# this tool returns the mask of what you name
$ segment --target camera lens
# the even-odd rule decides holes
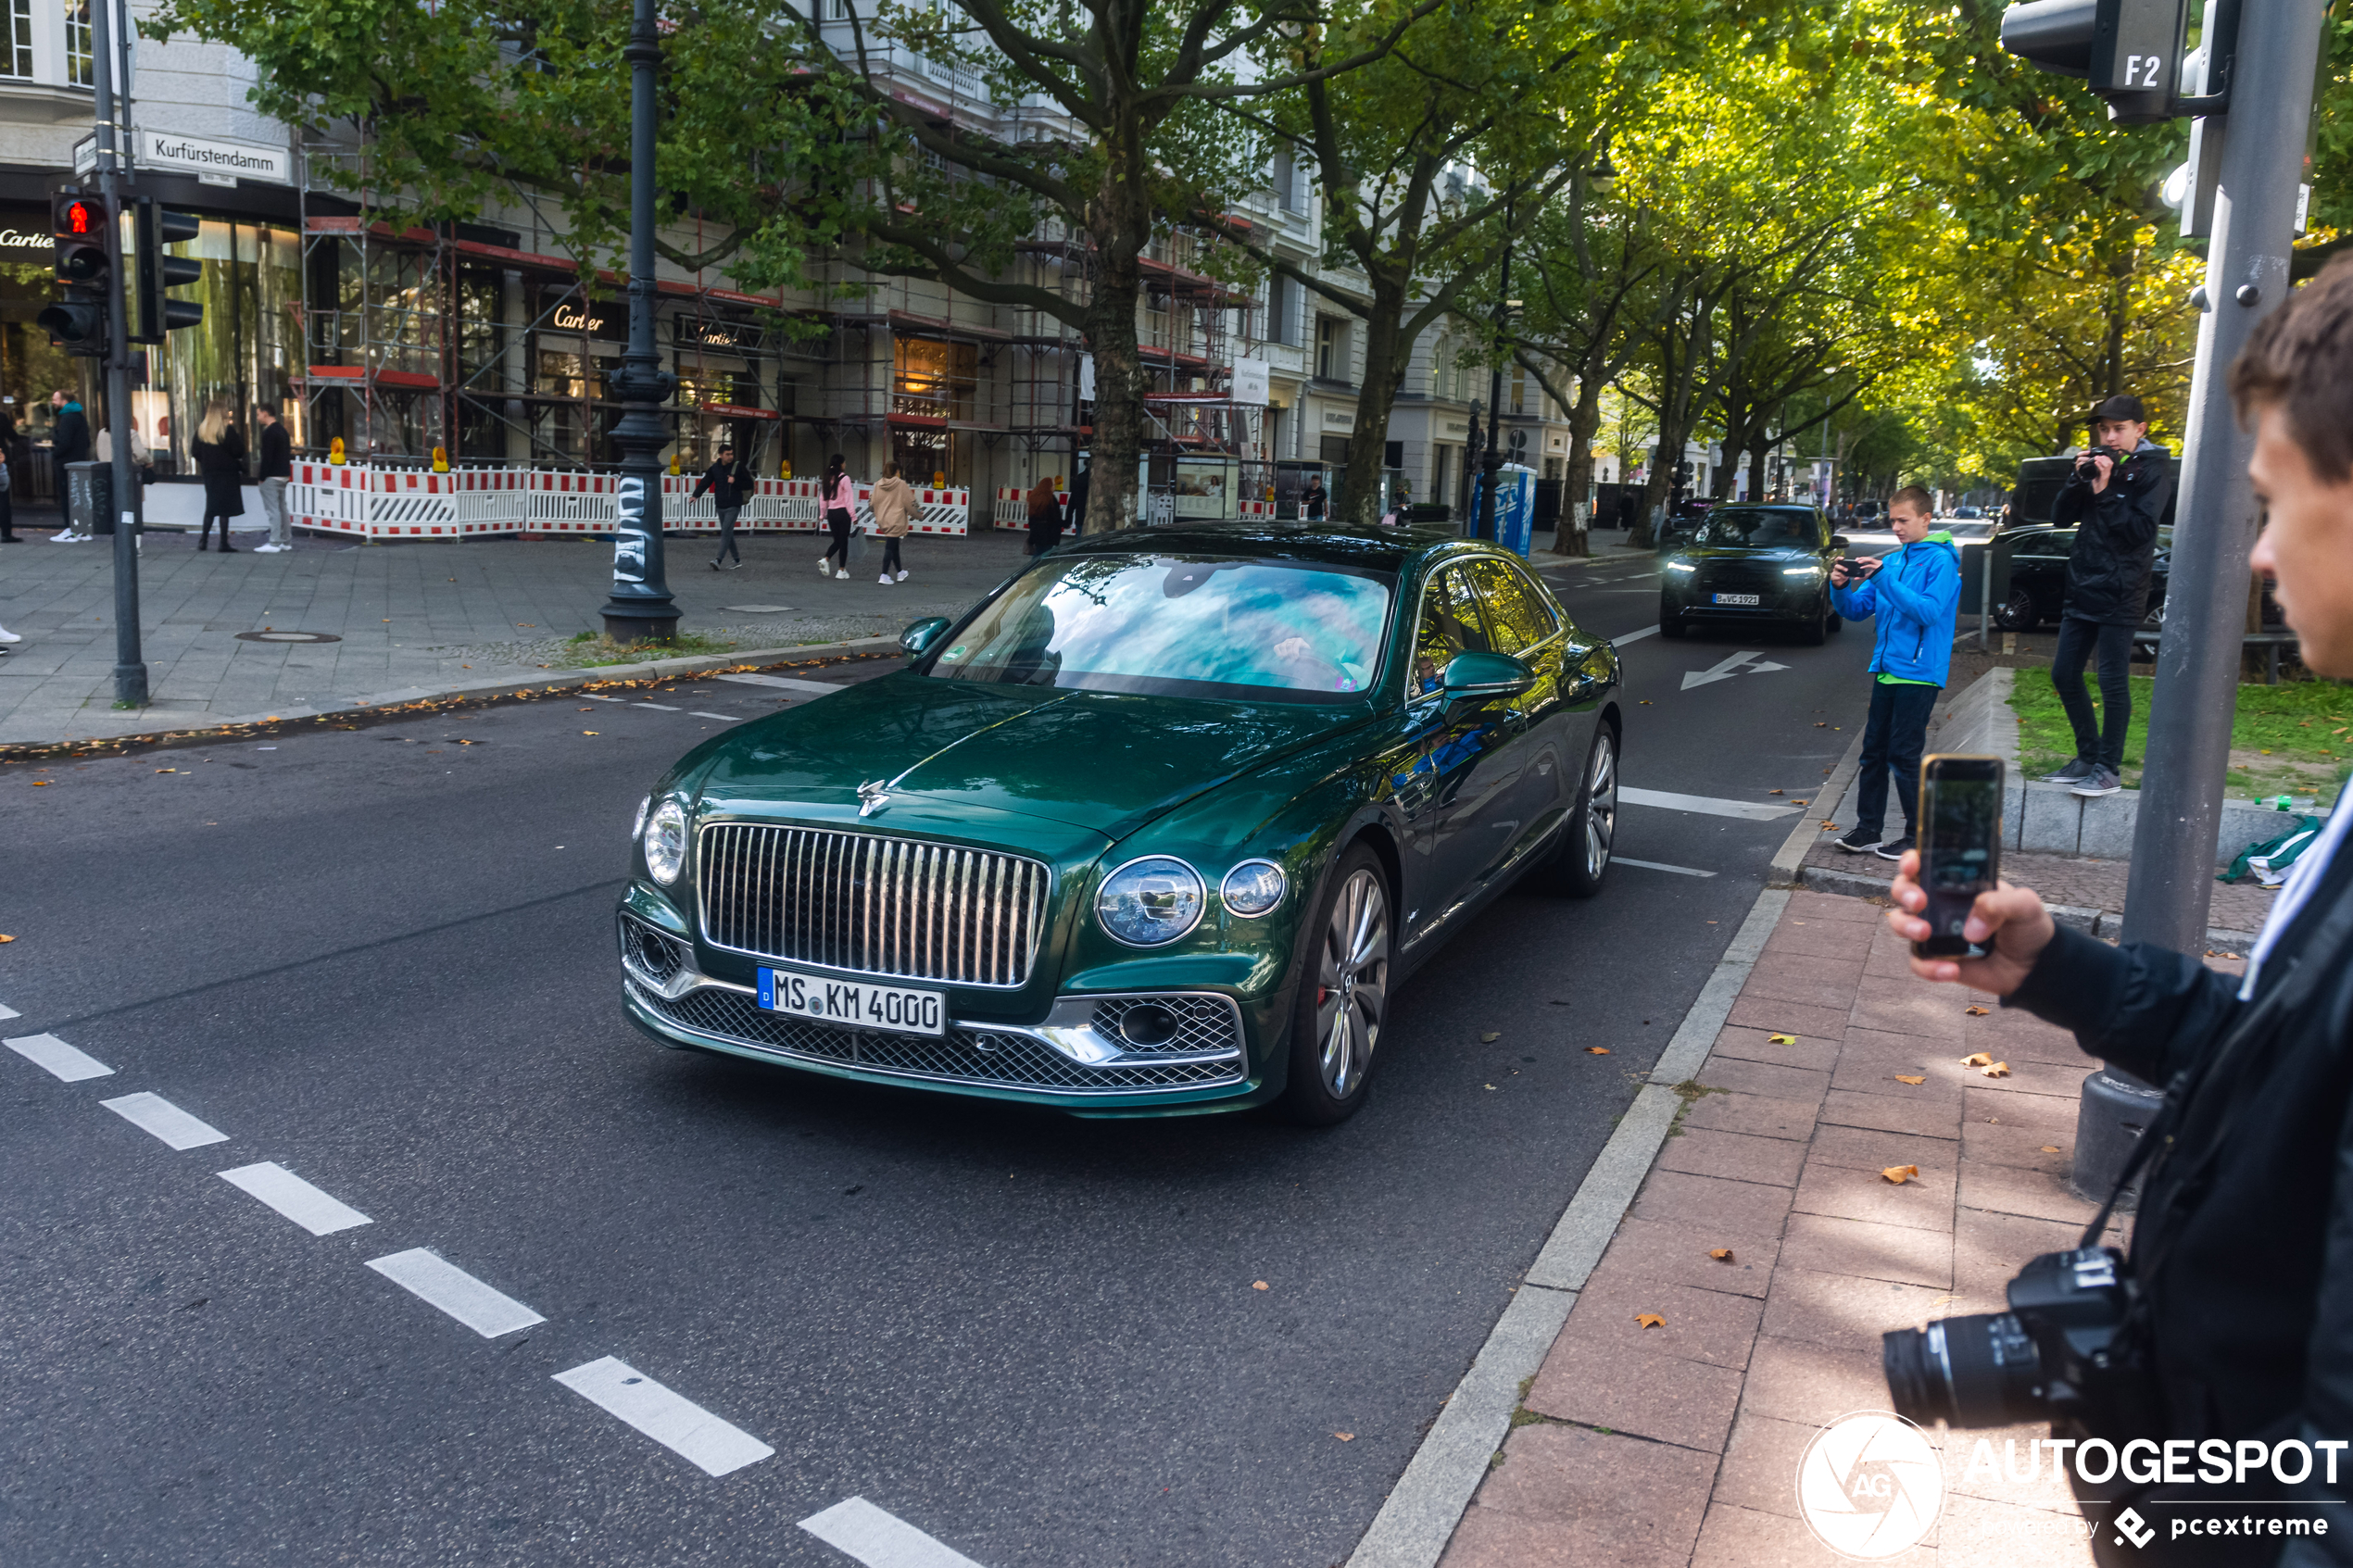
[[[1925,1427],[1940,1420],[1956,1428],[1980,1428],[2008,1424],[2045,1413],[2044,1383],[2037,1348],[2014,1313],[1957,1316],[1931,1323],[1925,1329],[1894,1331],[1883,1335],[1883,1366],[1895,1412]]]

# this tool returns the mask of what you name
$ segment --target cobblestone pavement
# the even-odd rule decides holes
[[[1442,1558],[1441,1568],[1528,1568],[1599,1562],[1711,1568],[1838,1563],[1799,1517],[1795,1482],[1800,1456],[1819,1427],[1850,1411],[1888,1408],[1879,1336],[1940,1316],[2002,1310],[2004,1285],[2032,1255],[2072,1246],[2094,1210],[2068,1189],[2079,1085],[2093,1064],[2063,1032],[1963,989],[1917,982],[1880,909],[1857,897],[1793,894],[1687,1098],[1687,1107],[1524,1398],[1515,1426]],[[2092,1562],[2082,1515],[2047,1461],[2028,1483],[1968,1473],[1981,1436],[1998,1456],[2012,1438],[2021,1472],[2044,1427],[2024,1425],[1979,1433],[1931,1432],[1944,1466],[1945,1501],[1931,1535],[1892,1562],[1944,1568],[2065,1568]],[[1961,1060],[1982,1050],[2009,1068],[1989,1078]],[[1882,1171],[1911,1165],[1918,1177],[1892,1184]]]
[[[189,534],[149,533],[141,559],[142,621],[153,704],[135,713],[111,708],[115,633],[110,543],[56,544],[31,531],[0,552],[0,624],[23,638],[0,659],[0,742],[43,743],[192,726],[400,690],[520,678],[564,664],[573,636],[602,630],[598,611],[610,586],[610,550],[593,540],[504,540],[370,546],[300,535],[291,553],[254,554],[260,533],[240,533],[236,554],[198,553]],[[912,536],[905,546],[908,583],[879,584],[879,548],[872,542],[848,582],[819,578],[814,568],[821,545],[814,534],[745,535],[741,571],[709,571],[709,536],[674,536],[668,541],[668,577],[683,614],[681,628],[752,650],[888,633],[925,615],[955,612],[995,585],[1021,561],[1022,535],[989,532],[964,538]],[[245,642],[238,633],[318,633],[337,640],[313,643]]]

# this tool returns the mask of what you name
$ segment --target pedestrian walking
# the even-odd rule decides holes
[[[17,428],[14,416],[0,408],[0,545],[20,542],[13,532],[12,496],[14,455],[17,440]]]
[[[266,406],[257,406],[255,415],[258,434],[257,485],[271,533],[267,542],[257,547],[257,553],[280,553],[291,550],[291,532],[284,496],[292,474],[290,435],[273,409]]]
[[[885,541],[885,551],[878,581],[885,585],[908,579],[900,556],[901,541],[911,531],[917,506],[915,490],[900,474],[898,463],[888,463],[869,494],[875,534]]]
[[[89,460],[91,454],[91,435],[86,415],[78,398],[65,388],[57,388],[51,394],[52,423],[50,428],[54,474],[60,497],[66,494],[66,465]],[[74,529],[69,511],[65,525],[50,537],[53,542],[87,542],[94,534]]]
[[[1033,558],[1053,548],[1058,542],[1063,524],[1063,510],[1050,476],[1040,478],[1027,494],[1026,508],[1028,533],[1026,553]]]
[[[1071,486],[1065,518],[1068,532],[1075,536],[1083,533],[1090,486],[1090,467],[1083,466],[1077,470]]]
[[[833,574],[837,580],[847,581],[850,534],[854,525],[855,484],[847,473],[845,456],[837,453],[830,460],[821,489],[823,508],[832,539],[819,563],[820,575]]]
[[[1304,521],[1326,521],[1328,508],[1328,495],[1319,473],[1311,476],[1302,498],[1302,514]]]
[[[1884,859],[1899,859],[1915,843],[1920,759],[1934,700],[1947,677],[1960,589],[1958,557],[1946,533],[1931,533],[1932,502],[1927,491],[1914,485],[1897,492],[1888,518],[1900,547],[1887,556],[1863,558],[1852,574],[1843,560],[1831,570],[1833,608],[1847,620],[1877,619],[1874,651],[1869,669],[1874,683],[1865,730],[1856,793],[1857,822],[1836,844],[1849,853],[1875,852]],[[1906,828],[1900,839],[1883,843],[1882,827],[1890,773],[1894,774]]]
[[[714,571],[723,570],[723,560],[733,558],[724,570],[738,569],[743,561],[734,534],[739,512],[753,486],[746,467],[736,459],[732,444],[723,444],[716,450],[714,462],[696,483],[691,498],[698,499],[707,493],[712,496],[720,529],[719,552],[711,564]]]
[[[2073,795],[2089,797],[2117,794],[2133,700],[2129,675],[2133,633],[2145,616],[2158,526],[2173,487],[2167,448],[2148,440],[2145,407],[2138,397],[2119,395],[2104,401],[2094,409],[2092,445],[2082,450],[2053,508],[2054,523],[2077,529],[2068,566],[2066,597],[2050,673],[2073,733],[2077,755],[2045,782],[2067,784]],[[2095,721],[2085,679],[2086,663],[2096,661],[2101,711]]]
[[[246,446],[243,435],[233,422],[228,403],[216,401],[208,406],[192,445],[192,455],[203,481],[205,495],[198,550],[207,550],[213,521],[220,521],[221,553],[235,553],[229,542],[230,519],[243,515],[242,491]]]

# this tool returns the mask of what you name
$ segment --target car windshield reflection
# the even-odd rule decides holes
[[[936,678],[1036,686],[1261,700],[1341,702],[1356,700],[1376,683],[1393,584],[1390,575],[1322,564],[1162,554],[1087,554],[1051,559],[1018,579],[941,649],[925,672]]]
[[[1695,547],[1759,548],[1815,547],[1818,544],[1813,512],[1803,508],[1735,507],[1714,509],[1699,526],[1692,541]]]

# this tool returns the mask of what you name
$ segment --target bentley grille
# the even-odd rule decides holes
[[[704,826],[699,836],[699,895],[704,937],[717,947],[774,960],[859,973],[950,985],[1011,988],[1026,984],[1042,938],[1051,873],[1044,863],[1021,857],[905,838],[754,823],[724,822]]]

